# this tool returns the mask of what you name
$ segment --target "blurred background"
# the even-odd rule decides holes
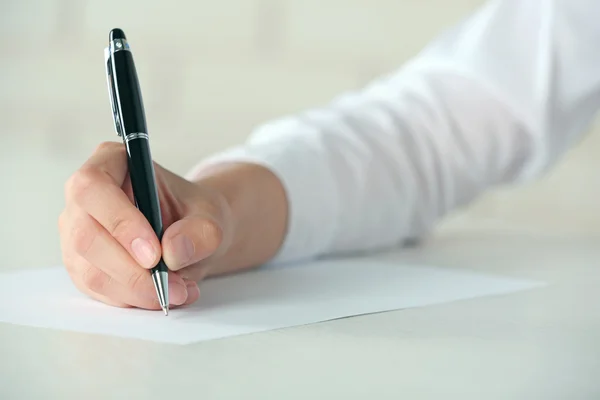
[[[325,103],[344,90],[357,89],[378,75],[398,67],[440,32],[480,5],[482,0],[223,0],[217,1],[101,0],[0,0],[0,169],[2,188],[0,195],[1,268],[56,265],[61,263],[56,221],[63,206],[63,183],[85,160],[101,141],[118,140],[112,127],[102,54],[111,28],[120,27],[127,32],[136,60],[145,102],[155,161],[182,175],[203,157],[243,141],[253,128],[266,120]],[[503,188],[490,192],[464,210],[458,210],[440,223],[440,230],[461,231],[491,224],[572,235],[591,235],[600,231],[600,216],[596,211],[600,193],[597,155],[600,145],[596,124],[587,137],[563,159],[549,175],[530,186]]]

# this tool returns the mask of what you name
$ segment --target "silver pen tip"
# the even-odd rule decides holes
[[[167,272],[161,271],[159,272],[154,272],[152,275],[153,282],[158,296],[158,300],[161,307],[165,314],[168,315],[169,303],[168,281],[168,277]]]

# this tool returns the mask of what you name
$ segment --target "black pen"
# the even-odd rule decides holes
[[[108,87],[116,133],[122,138],[127,151],[129,173],[136,205],[150,223],[154,231],[160,240],[163,234],[163,225],[153,163],[150,150],[144,107],[136,70],[131,51],[124,32],[120,29],[112,29],[109,36],[109,44],[105,51],[105,59]],[[169,308],[168,283],[168,270],[162,258],[158,264],[151,270],[151,274],[161,307],[167,316]]]

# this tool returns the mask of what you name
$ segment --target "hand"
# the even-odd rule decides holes
[[[222,164],[198,171],[193,183],[184,179],[155,164],[155,171],[165,232],[160,243],[148,222],[134,205],[124,146],[120,143],[106,143],[98,147],[91,157],[68,181],[65,187],[66,206],[59,219],[59,227],[63,260],[73,282],[79,290],[95,299],[114,306],[160,309],[154,287],[148,270],[156,265],[161,256],[171,271],[169,275],[169,293],[171,306],[191,304],[199,298],[198,281],[208,276],[232,272],[259,265],[273,257],[283,242],[287,221],[287,201],[281,182],[266,168],[252,164]]]
[[[154,164],[165,230],[161,243],[140,211],[134,206],[131,185],[128,177],[127,160],[124,147],[121,143],[107,143],[100,146],[86,163],[66,183],[66,207],[59,219],[59,229],[64,263],[76,287],[93,298],[112,305],[122,307],[132,306],[149,309],[160,309],[154,287],[148,270],[156,265],[162,255],[169,269],[177,272],[169,274],[169,292],[171,304],[175,306],[192,303],[198,299],[199,293],[197,282],[207,274],[209,265],[205,261],[226,251],[232,236],[232,226],[228,204],[218,193],[188,181]]]

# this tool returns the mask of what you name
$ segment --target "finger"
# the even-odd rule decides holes
[[[129,305],[100,295],[92,291],[85,286],[80,278],[80,271],[92,265],[74,252],[70,242],[70,221],[69,214],[66,209],[60,215],[58,219],[58,226],[60,241],[60,248],[62,256],[62,260],[71,280],[77,289],[84,294],[94,299],[112,306],[119,307],[129,307]]]
[[[200,292],[198,284],[194,281],[192,280],[184,280],[186,287],[188,296],[186,300],[183,305],[189,305],[194,303],[198,300],[200,296]]]
[[[86,271],[94,267],[82,257],[74,253],[68,245],[68,241],[61,236],[61,248],[63,256],[63,260],[65,267],[75,286],[79,291],[95,300],[96,300],[114,307],[126,308],[131,306],[131,305],[113,297],[108,297],[95,292],[87,286],[82,278]],[[104,272],[98,271],[99,275]],[[64,213],[60,216],[63,217]],[[66,218],[62,218],[63,221]],[[61,224],[61,230],[63,224]]]
[[[163,253],[162,251],[163,258],[169,269],[177,271],[188,266],[204,260],[213,254],[218,249],[222,242],[222,231],[216,222],[203,216],[191,216],[178,221],[172,224],[165,232],[162,239]]]
[[[115,147],[112,143],[100,147],[81,169],[74,174],[69,181],[66,188],[67,203],[72,203],[94,218],[141,266],[148,269],[156,266],[160,257],[160,243],[155,233],[147,220],[131,201],[130,196],[122,190],[123,183],[127,181],[126,173],[127,169],[126,158],[123,146]]]
[[[83,293],[96,300],[112,306],[123,308],[135,307],[144,309],[155,310],[161,309],[156,293],[153,287],[148,287],[142,292],[132,292],[112,279],[102,271],[96,268],[80,256],[75,255],[70,265],[67,269],[75,286]],[[190,303],[197,300],[199,296],[199,289],[191,287],[190,289],[192,296],[187,296],[184,303]],[[175,302],[171,301],[171,305],[175,306],[179,305],[180,301]]]
[[[59,221],[59,226],[61,241],[61,249],[65,266],[74,284],[81,292],[98,301],[117,307],[122,307],[143,306],[143,302],[132,300],[130,295],[114,290],[114,281],[107,274],[93,266],[90,262],[78,254],[72,240],[73,236],[73,225],[80,223],[81,220],[76,217],[77,213],[68,209],[61,214]],[[79,227],[84,231],[89,229],[84,225]],[[135,293],[134,296],[146,297],[146,296]],[[160,308],[157,302],[156,307]]]
[[[86,284],[82,278],[82,272],[89,268],[94,268],[81,257],[75,256],[76,261],[65,265],[73,283],[79,291],[95,300],[115,307],[124,308],[132,307],[132,305],[122,301],[115,297],[100,294],[87,287]],[[103,274],[101,271],[97,270],[97,273]]]
[[[97,282],[101,282],[102,287],[107,287],[106,282],[110,281],[109,277],[101,271],[94,267],[81,257],[76,256],[76,263],[67,269],[74,272],[69,274],[74,284],[80,291],[93,299],[109,305],[121,308],[128,308],[133,306],[127,302],[123,301],[122,296],[117,296],[113,293],[110,293],[105,290],[100,292],[96,292]],[[90,278],[94,281],[90,287],[89,282]]]
[[[104,273],[108,279],[102,275],[94,273],[85,277],[84,282],[95,292],[106,296],[115,295],[119,293],[139,293],[139,298],[133,297],[131,304],[137,307],[149,308],[145,300],[152,292],[152,299],[156,298],[155,290],[149,271],[140,267],[114,238],[96,221],[82,211],[76,209],[72,211],[70,237],[68,246],[72,248],[76,254],[84,259],[91,265]],[[169,292],[170,302],[176,305],[181,304],[187,299],[187,291],[182,278],[173,274],[169,280]],[[113,290],[113,284],[117,289]]]
[[[126,150],[124,145],[119,142],[104,142],[97,147],[90,158],[85,162],[83,167],[93,167],[112,179],[115,185],[121,186],[128,176],[128,163]]]
[[[215,269],[215,265],[211,263],[206,263],[200,262],[184,268],[176,272],[187,282],[188,281],[201,282],[207,277],[211,276],[211,272]]]
[[[104,272],[88,264],[84,267],[82,262],[80,267],[82,270],[77,274],[82,286],[86,288],[99,298],[108,299],[125,304],[129,307],[135,307],[144,309],[157,310],[161,309],[158,299],[151,284],[146,286],[144,290],[132,291],[128,288],[112,279]]]

